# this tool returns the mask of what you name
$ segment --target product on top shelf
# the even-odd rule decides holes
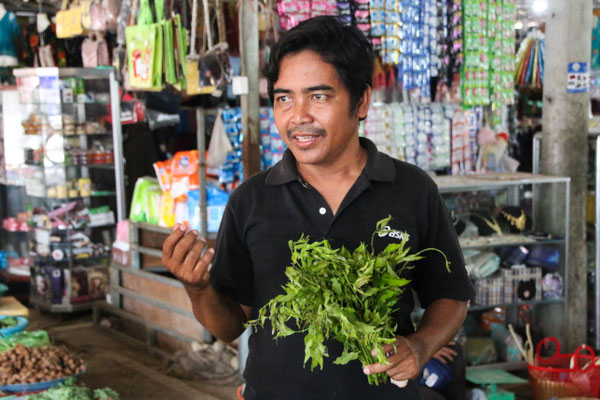
[[[450,167],[450,149],[451,122],[454,111],[453,106],[436,103],[415,105],[407,104],[393,103],[389,104],[373,104],[364,123],[364,135],[375,143],[379,150],[392,156],[416,165],[425,170],[436,170]]]
[[[516,6],[513,0],[464,0],[464,17],[464,61],[462,69],[462,101],[465,106],[486,105],[492,104],[492,122],[494,126],[501,123],[503,105],[514,104],[514,91],[512,81],[515,66],[514,59],[515,38],[514,29],[514,24],[516,20]]]

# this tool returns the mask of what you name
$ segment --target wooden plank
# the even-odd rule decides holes
[[[177,308],[183,309],[192,313],[191,303],[188,296],[183,288],[179,288],[156,281],[148,279],[125,272],[121,272],[121,286],[125,288],[136,292],[147,297],[153,298],[159,301],[170,305]]]
[[[122,295],[122,303],[123,309],[141,317],[145,320],[165,329],[176,332],[199,342],[204,342],[205,330],[195,319],[178,314],[173,312],[132,298],[125,295]]]
[[[19,302],[16,298],[11,296],[5,297],[0,297],[0,315],[17,316],[23,316],[25,317],[29,315],[28,309]]]

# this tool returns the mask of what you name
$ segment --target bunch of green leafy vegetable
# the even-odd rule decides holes
[[[26,400],[119,400],[119,396],[117,392],[108,387],[92,391],[90,388],[82,386],[74,386],[74,379],[71,378],[60,384],[40,393],[26,396]]]
[[[327,240],[311,243],[309,237],[302,236],[298,241],[289,241],[292,265],[286,268],[285,274],[289,280],[283,287],[285,293],[277,296],[260,309],[257,319],[248,322],[248,326],[263,327],[266,321],[270,321],[275,338],[283,337],[298,333],[305,333],[305,352],[304,365],[311,359],[311,370],[318,366],[322,369],[324,357],[329,357],[324,341],[332,338],[343,344],[343,353],[333,362],[342,366],[353,360],[358,360],[365,366],[377,362],[388,364],[382,345],[394,343],[397,326],[393,317],[396,304],[409,280],[400,277],[403,271],[412,267],[412,263],[423,258],[422,253],[431,250],[441,253],[445,261],[445,266],[449,271],[449,262],[441,251],[431,248],[411,254],[407,245],[408,234],[387,228],[391,216],[377,222],[370,246],[362,243],[352,252],[345,248],[333,248]],[[387,245],[384,250],[375,255],[373,248],[373,240],[377,234],[401,233],[401,242]],[[387,381],[387,374],[368,375],[368,383],[377,385]],[[288,322],[295,319],[295,325]],[[377,355],[372,355],[374,349]]]
[[[37,347],[50,346],[51,344],[47,331],[39,330],[37,331],[24,331],[16,333],[4,338],[0,337],[0,353],[10,350],[18,344],[21,344],[26,347]]]

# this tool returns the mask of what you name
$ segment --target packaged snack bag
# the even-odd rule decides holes
[[[177,152],[174,157],[171,169],[172,178],[171,189],[171,195],[175,201],[186,201],[186,195],[188,191],[198,189],[199,185],[198,174],[198,153],[196,149],[191,151],[185,151]]]
[[[172,182],[172,178],[171,169],[173,160],[168,160],[164,161],[160,161],[153,164],[160,188],[164,192],[170,191]]]

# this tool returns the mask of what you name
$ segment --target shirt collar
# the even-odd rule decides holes
[[[379,181],[394,183],[396,176],[396,169],[392,158],[385,154],[378,151],[374,143],[365,137],[359,137],[360,145],[367,150],[367,162],[364,171],[369,179]],[[291,151],[286,149],[280,162],[273,166],[266,176],[266,185],[279,185],[288,183],[292,181],[300,179],[297,169],[295,159]]]

